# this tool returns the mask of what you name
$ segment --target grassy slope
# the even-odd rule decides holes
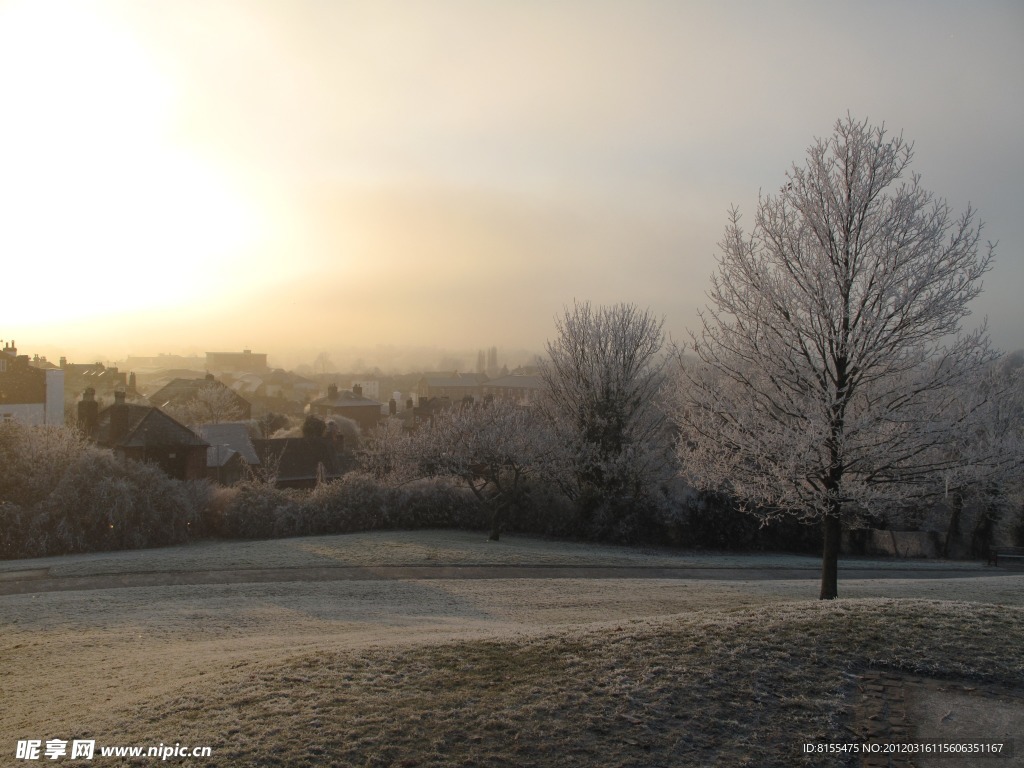
[[[513,638],[383,650],[300,653],[275,661],[245,666],[206,683],[201,690],[185,689],[109,722],[108,730],[128,742],[172,741],[208,744],[216,733],[217,755],[210,765],[584,765],[798,765],[805,759],[799,750],[804,741],[845,740],[850,674],[870,667],[1020,685],[1024,676],[1019,638],[1024,636],[1024,610],[938,602],[875,599],[827,604],[812,602],[725,614],[714,612],[638,624],[625,623],[531,638]]]
[[[129,589],[0,598],[0,660],[4,707],[0,714],[0,750],[13,750],[15,739],[91,736],[106,744],[200,743],[215,748],[211,765],[801,765],[803,741],[844,738],[854,672],[874,667],[1024,687],[1024,602],[1015,576],[961,581],[849,582],[843,594],[864,596],[826,604],[811,600],[813,581],[780,583],[527,581],[289,584]],[[445,559],[462,557],[458,537],[426,538],[417,545]],[[944,594],[958,601],[921,599]]]

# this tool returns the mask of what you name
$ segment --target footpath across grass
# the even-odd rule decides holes
[[[625,547],[541,539],[508,534],[499,542],[490,542],[483,533],[454,530],[375,532],[259,541],[212,541],[167,548],[96,553],[0,562],[0,575],[24,570],[49,569],[51,576],[84,576],[140,572],[353,566],[457,565],[630,566],[704,568],[820,568],[819,556],[779,553],[725,553]],[[902,569],[909,566],[923,570],[935,569],[984,570],[984,565],[977,561],[943,561],[856,557],[842,559],[840,568]]]

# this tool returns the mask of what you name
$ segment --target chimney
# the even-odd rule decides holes
[[[111,446],[117,445],[127,434],[129,429],[129,408],[125,401],[125,393],[122,391],[115,391],[114,396],[115,400],[114,404],[109,408],[110,420],[110,426],[108,442]]]
[[[77,408],[79,429],[88,437],[92,437],[96,427],[98,415],[98,403],[95,399],[95,390],[90,387],[84,391],[82,400],[78,404]]]
[[[397,401],[392,397],[389,401],[388,407],[389,409],[389,415],[393,416],[397,414]]]
[[[328,388],[328,397],[331,401],[337,399],[338,393],[338,388],[336,384],[330,384]]]
[[[64,370],[67,366],[67,360],[66,356],[61,356],[60,359],[60,368]]]
[[[352,388],[353,394],[357,397],[362,397],[362,386],[359,384],[354,384]]]

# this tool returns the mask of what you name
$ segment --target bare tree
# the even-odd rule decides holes
[[[663,320],[629,303],[593,308],[589,302],[577,302],[556,321],[557,337],[547,344],[548,360],[542,363],[541,374],[548,392],[545,413],[559,434],[565,471],[561,473],[561,486],[588,517],[596,506],[620,510],[626,504],[643,501],[668,465],[669,454],[665,437],[665,420],[659,400],[666,360],[662,353],[664,343]]]
[[[400,485],[421,476],[416,465],[411,436],[406,432],[402,420],[395,418],[389,418],[380,422],[370,433],[359,449],[357,455],[360,466],[378,480]]]
[[[218,382],[210,382],[199,388],[194,396],[180,405],[172,405],[165,408],[172,417],[189,426],[195,426],[234,421],[243,418],[244,413],[238,402],[239,398],[233,390]]]
[[[525,484],[530,476],[541,471],[553,451],[553,445],[544,424],[532,410],[501,400],[482,404],[465,404],[437,413],[431,425],[422,428],[412,439],[411,450],[424,474],[458,477],[491,512],[491,540],[498,541],[507,511],[522,501]]]
[[[334,372],[336,369],[327,352],[322,352],[317,355],[312,366],[314,373],[324,374],[328,372]]]
[[[686,474],[697,486],[727,489],[763,518],[788,514],[824,523],[821,599],[837,597],[837,562],[843,523],[855,521],[860,510],[910,499],[957,461],[955,456],[930,449],[950,439],[964,422],[955,399],[974,372],[995,358],[983,329],[955,337],[993,259],[992,244],[979,253],[980,228],[972,208],[955,218],[946,202],[921,188],[917,174],[908,174],[913,145],[849,116],[836,122],[834,134],[811,145],[805,167],[792,167],[780,192],[760,198],[752,233],[743,233],[737,209],[732,210],[699,332],[691,334],[698,361],[683,365],[683,383],[674,415],[682,436],[679,453]]]

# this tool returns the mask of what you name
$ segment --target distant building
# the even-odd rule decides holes
[[[115,403],[94,416],[95,408],[87,405],[92,399],[92,392],[87,391],[79,409],[80,422],[88,435],[99,445],[112,449],[121,458],[154,463],[170,476],[182,480],[202,479],[207,475],[207,451],[209,444],[191,430],[155,407],[127,403],[123,392],[115,393]]]
[[[540,374],[510,374],[501,377],[489,380],[482,385],[482,391],[485,399],[489,397],[499,400],[504,400],[514,402],[520,405],[532,405],[540,399],[546,390],[546,386]]]
[[[319,482],[338,478],[345,470],[344,463],[333,440],[327,437],[304,438],[284,438],[258,439],[253,441],[254,448],[261,461],[262,471],[278,488],[314,488]]]
[[[426,376],[420,379],[417,389],[417,394],[419,399],[440,398],[448,398],[454,401],[461,401],[468,397],[475,401],[481,399],[483,395],[483,385],[487,380],[486,374],[462,374],[455,372],[449,376],[443,374]]]
[[[376,380],[362,380],[360,381],[353,381],[351,387],[353,392],[358,385],[360,390],[366,397],[380,401],[380,382]]]
[[[28,355],[19,355],[12,341],[0,351],[0,421],[13,420],[28,425],[59,425],[64,423],[64,371],[51,367],[43,368],[31,366]]]
[[[331,416],[339,416],[350,419],[358,424],[361,432],[367,433],[376,427],[382,416],[382,404],[378,401],[364,396],[361,388],[357,383],[351,391],[339,391],[337,385],[331,384],[328,388],[327,396],[310,402],[310,413],[325,419]]]
[[[263,373],[270,370],[267,363],[267,353],[254,353],[250,350],[244,350],[240,353],[228,352],[206,352],[206,364],[207,370],[219,373],[233,373],[237,372],[250,373]]]
[[[123,362],[126,369],[144,372],[152,372],[164,370],[180,369],[203,372],[207,369],[205,359],[195,355],[185,356],[170,354],[161,354],[156,356],[145,356],[129,355]]]
[[[63,356],[60,360],[60,367],[64,374],[65,399],[68,404],[73,403],[85,389],[91,389],[100,397],[111,398],[116,391],[129,391],[129,400],[135,395],[134,377],[113,366],[109,367],[100,362],[86,364],[70,363]]]
[[[320,385],[311,380],[282,369],[277,369],[260,374],[252,373],[227,374],[223,376],[224,382],[234,390],[245,397],[251,396],[288,399],[305,405],[318,394]]]
[[[245,478],[250,470],[257,468],[261,464],[246,423],[235,422],[203,425],[197,429],[198,434],[210,445],[207,451],[207,478],[224,485],[231,485]]]
[[[186,406],[189,402],[197,399],[203,390],[212,387],[224,392],[225,404],[229,404],[234,412],[229,420],[247,420],[252,418],[252,407],[248,401],[220,382],[213,378],[213,374],[207,374],[206,378],[190,379],[174,379],[149,397],[149,402],[154,406],[161,408]]]

